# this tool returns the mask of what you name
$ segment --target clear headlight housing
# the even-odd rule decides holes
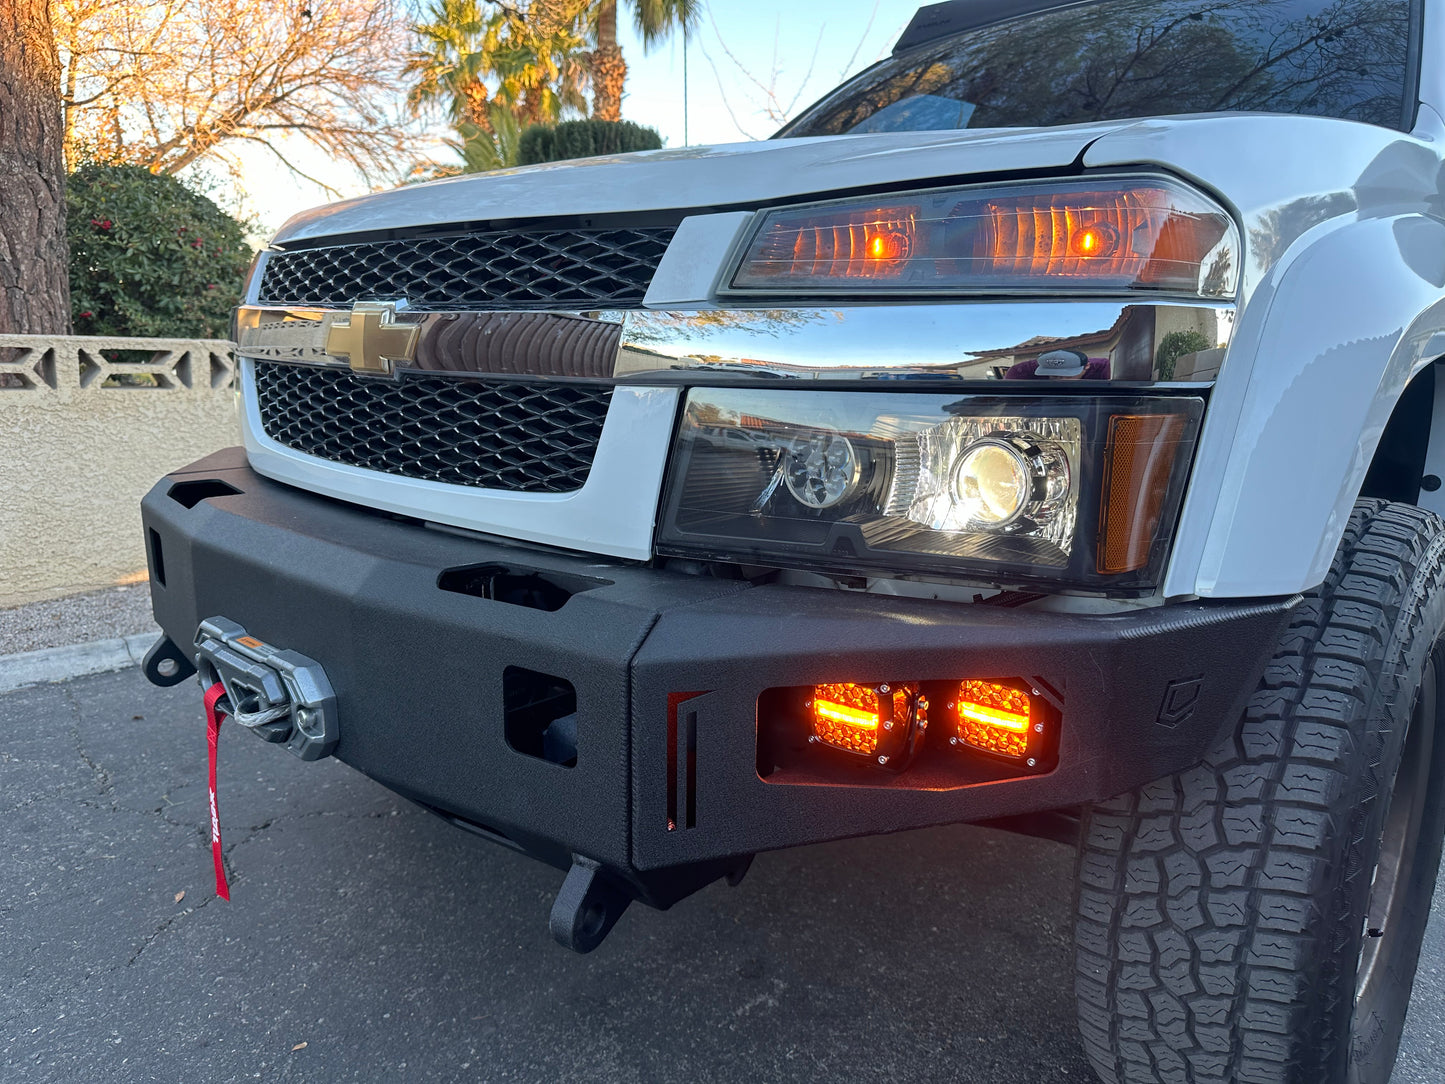
[[[657,549],[660,554],[854,574],[933,575],[1007,584],[1040,583],[1091,590],[1136,591],[1150,587],[1159,573],[1193,447],[1203,402],[1194,398],[965,397],[933,394],[696,389],[690,393],[669,476]]]

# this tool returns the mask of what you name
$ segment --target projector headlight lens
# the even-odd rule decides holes
[[[959,459],[953,478],[953,495],[956,503],[971,511],[967,523],[976,526],[1004,526],[1014,521],[1026,506],[1033,488],[1033,475],[1028,462],[1020,450],[1001,439],[987,439],[970,447]]]
[[[775,391],[734,388],[691,391],[668,481],[657,552],[667,555],[859,574],[877,570],[893,575],[915,572],[1012,584],[1040,582],[1094,589],[1131,590],[1152,584],[1161,567],[1203,405],[1195,398],[978,397],[908,393]],[[1148,491],[1149,500],[1099,502],[1106,461],[1155,464],[1148,476],[1115,468],[1110,490]],[[1102,530],[1110,553],[1124,548],[1111,539],[1128,537],[1130,561],[1095,561]],[[1168,424],[1142,425],[1138,418],[1170,418]]]

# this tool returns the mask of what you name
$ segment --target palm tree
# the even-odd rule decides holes
[[[475,0],[433,0],[423,14],[427,21],[412,25],[412,30],[418,40],[408,59],[405,73],[417,80],[407,95],[407,104],[412,108],[444,106],[449,120],[454,126],[463,122],[485,126],[490,93],[484,81],[483,45],[489,34],[494,16],[482,12]]]
[[[593,118],[616,121],[621,119],[621,100],[628,68],[617,41],[618,0],[601,0],[588,5],[588,13],[594,23],[595,47],[591,55],[591,80],[593,88]],[[702,9],[702,0],[631,0],[635,25],[646,50],[666,39],[674,30],[694,27]]]
[[[489,110],[491,129],[487,130],[465,119],[455,125],[455,138],[444,138],[443,143],[457,155],[458,161],[447,163],[431,161],[416,163],[407,179],[409,183],[435,180],[465,174],[485,172],[514,166],[518,163],[520,135],[523,128],[514,113],[494,101]]]
[[[585,113],[585,90],[588,77],[583,40],[572,25],[555,25],[542,34],[515,9],[476,0],[430,0],[423,21],[412,26],[418,40],[405,69],[416,81],[407,98],[411,108],[443,107],[454,128],[466,124],[492,134],[494,106],[501,105],[522,123],[555,122],[567,112]]]

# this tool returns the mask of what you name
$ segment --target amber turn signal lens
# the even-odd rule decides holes
[[[918,735],[927,725],[927,700],[920,695],[917,684],[869,685],[850,683],[832,683],[814,686],[809,704],[809,740],[832,748],[870,758],[885,767],[901,768],[911,754]]]
[[[1102,574],[1118,574],[1137,570],[1147,565],[1160,522],[1185,420],[1178,414],[1160,415],[1115,415],[1110,418],[1105,458],[1099,540],[1097,550],[1097,571]]]
[[[900,275],[912,255],[918,207],[914,206],[860,208],[841,215],[827,215],[775,223],[764,237],[757,259],[763,275],[784,277],[877,279]]]
[[[1163,291],[1191,296],[1226,297],[1234,292],[1238,263],[1238,230],[1224,209],[1200,192],[1169,178],[1102,178],[1081,182],[1035,182],[934,190],[890,197],[887,202],[850,200],[768,211],[742,256],[727,290],[774,292],[784,288],[834,292],[871,289],[900,292],[986,292],[998,289]]]
[[[956,704],[956,734],[950,744],[963,744],[997,755],[1018,759],[1027,756],[1034,725],[1032,706],[1028,694],[1011,686],[986,681],[970,680],[961,683]]]
[[[1075,254],[1084,257],[1102,258],[1113,255],[1118,246],[1118,234],[1114,228],[1105,223],[1094,223],[1078,229],[1072,236],[1072,247]]]
[[[1225,232],[1225,224],[1213,218],[1179,214],[1172,208],[1169,190],[1149,186],[1096,191],[1072,191],[990,200],[984,205],[977,263],[989,270],[1023,278],[1091,278],[1192,290],[1198,289],[1201,263]]]

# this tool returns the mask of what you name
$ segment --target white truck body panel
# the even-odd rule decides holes
[[[1445,320],[1445,224],[1441,220],[1441,149],[1433,113],[1422,110],[1424,123],[1413,136],[1361,124],[1308,117],[1228,116],[1149,120],[1099,140],[1085,153],[1086,166],[1155,165],[1180,173],[1227,199],[1244,225],[1246,253],[1238,323],[1211,399],[1164,589],[1167,596],[1240,597],[1289,594],[1322,581],[1389,415],[1413,372],[1438,356]]]

